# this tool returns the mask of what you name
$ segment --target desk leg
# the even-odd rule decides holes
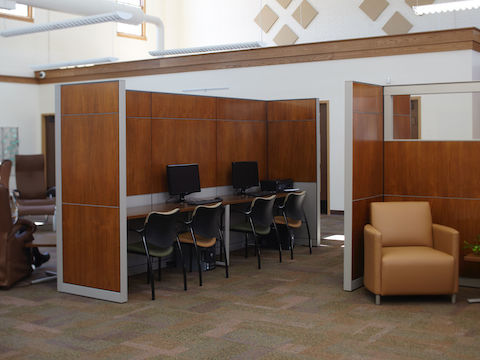
[[[224,236],[225,245],[226,259],[229,265],[230,263],[229,253],[230,243],[230,206],[229,204],[225,205],[224,218],[224,229],[225,227]]]

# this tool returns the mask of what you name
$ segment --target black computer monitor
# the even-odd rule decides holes
[[[181,202],[185,201],[185,195],[192,193],[201,191],[199,175],[199,169],[198,164],[177,164],[173,165],[167,165],[167,176],[168,190],[170,195],[179,195]]]
[[[246,189],[251,187],[258,186],[259,182],[258,173],[258,166],[256,161],[243,161],[239,162],[232,162],[232,182],[233,188],[240,190],[241,193],[244,194]]]

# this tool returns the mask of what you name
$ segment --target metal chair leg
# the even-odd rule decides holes
[[[290,250],[291,260],[293,260],[294,256],[293,258],[294,241],[294,235],[293,233],[289,228],[288,231],[290,238]]]
[[[281,264],[282,260],[282,251],[281,242],[279,234],[278,229],[275,223],[273,223],[274,228],[276,236],[277,243],[279,248],[279,261]]]
[[[311,255],[312,253],[312,242],[310,232],[309,226],[305,213],[304,214],[304,221],[306,226],[309,242],[309,251]]]
[[[223,238],[221,241],[221,247],[223,250],[225,266],[225,270],[226,272],[225,274],[226,278],[229,278],[229,268],[228,259],[226,253],[226,249],[225,244]]]
[[[152,261],[150,256],[147,260],[149,264],[149,270],[150,268],[149,275],[151,287],[152,300],[155,300],[155,295],[154,282],[153,269],[151,261]]]
[[[197,260],[198,269],[199,277],[199,286],[202,286],[203,284],[202,279],[202,275],[200,259],[200,254],[197,245],[194,243],[195,252]]]
[[[158,280],[161,281],[161,257],[158,257]]]
[[[183,253],[180,242],[179,241],[177,236],[177,245],[179,252],[180,255],[180,259],[182,263],[183,276],[184,286],[184,291],[188,290],[187,289],[187,288],[186,269],[184,255],[183,257]]]
[[[248,258],[248,233],[245,233],[245,258]]]

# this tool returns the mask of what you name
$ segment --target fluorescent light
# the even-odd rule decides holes
[[[238,43],[219,45],[206,46],[186,48],[177,49],[161,50],[155,50],[148,52],[153,56],[158,56],[181,55],[200,53],[213,52],[247,49],[263,47],[260,42],[246,42],[244,43]]]
[[[92,66],[97,64],[114,62],[118,60],[118,58],[112,57],[106,57],[102,58],[96,58],[65,62],[30,66],[35,71],[45,70],[60,69],[64,69],[68,68],[81,67]]]
[[[16,7],[16,2],[12,0],[0,0],[0,8],[3,9],[10,10],[14,10]]]
[[[413,10],[416,15],[426,15],[438,13],[466,10],[476,9],[480,8],[480,0],[462,0],[464,1],[447,2],[427,5],[417,6],[412,6]]]
[[[62,29],[94,24],[108,22],[120,22],[129,20],[133,16],[129,13],[117,11],[115,12],[84,17],[44,24],[39,24],[0,32],[0,35],[4,37],[8,37],[41,32]]]

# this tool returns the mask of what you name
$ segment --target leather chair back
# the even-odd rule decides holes
[[[20,199],[42,199],[46,198],[45,170],[44,167],[44,154],[39,154],[37,155],[16,155],[16,177],[17,189],[20,194]]]
[[[382,246],[433,246],[432,233],[432,221],[430,205],[428,202],[375,202],[371,204],[371,224],[382,233]]]
[[[9,189],[9,182],[12,164],[11,160],[6,159],[1,162],[0,167],[0,184],[1,184],[8,189]]]
[[[5,236],[3,235],[9,234],[13,226],[12,218],[11,214],[10,203],[9,192],[7,188],[0,183],[0,237]]]

